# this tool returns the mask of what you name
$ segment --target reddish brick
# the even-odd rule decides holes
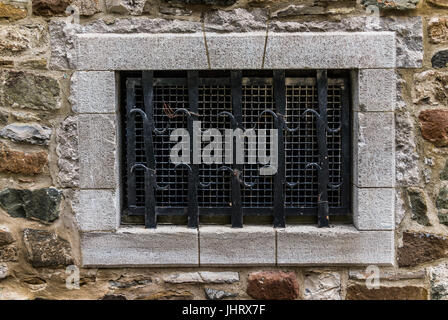
[[[299,288],[297,278],[294,272],[259,271],[261,272],[254,272],[249,274],[247,292],[253,299],[276,300],[287,300],[296,299],[299,294]]]

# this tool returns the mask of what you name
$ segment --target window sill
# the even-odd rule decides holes
[[[275,266],[344,265],[367,265],[371,264],[391,266],[394,264],[394,231],[359,231],[353,226],[341,225],[330,228],[320,228],[300,225],[302,226],[288,226],[284,229],[276,229],[264,226],[250,226],[240,229],[235,229],[228,226],[202,226],[198,229],[192,229],[182,226],[160,226],[156,229],[145,229],[141,227],[121,227],[115,232],[90,232],[82,234],[82,243],[83,267],[147,266],[156,267],[209,266],[253,266],[258,265]]]

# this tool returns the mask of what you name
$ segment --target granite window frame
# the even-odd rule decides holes
[[[75,71],[71,78],[72,106],[77,118],[78,130],[78,149],[80,165],[80,181],[73,207],[80,231],[82,263],[85,267],[144,266],[180,266],[329,265],[393,265],[395,260],[394,224],[395,178],[395,130],[394,113],[396,90],[396,45],[394,32],[268,33],[254,33],[136,34],[78,34],[75,38]],[[229,226],[201,226],[197,229],[189,229],[185,226],[160,226],[156,229],[120,225],[120,186],[119,87],[119,71],[136,70],[264,69],[351,69],[353,162],[352,175],[352,199],[353,225],[340,225],[319,229],[315,226],[289,225],[283,229],[275,229],[270,226],[247,226],[241,229],[233,229]]]

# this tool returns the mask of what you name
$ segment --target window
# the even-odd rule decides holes
[[[327,226],[332,216],[350,216],[350,111],[349,74],[342,71],[251,70],[253,71],[161,71],[123,72],[121,77],[122,97],[122,171],[123,217],[144,216],[145,227],[154,228],[158,221],[184,221],[191,227],[196,227],[201,219],[230,219],[233,227],[243,227],[243,219],[255,222],[271,218],[275,227],[282,227],[294,218],[307,216],[318,221],[318,226]],[[259,169],[271,165],[259,157],[261,136],[266,137],[266,156],[278,155],[273,174],[263,175]],[[179,141],[184,141],[188,148],[187,160],[181,166],[170,158],[172,149]],[[205,151],[212,140],[222,146],[220,154],[213,150],[209,154],[215,158],[212,164],[192,160]],[[255,127],[254,136],[248,134],[239,139],[226,134],[240,128],[243,134]],[[194,145],[194,129],[199,127],[202,137],[198,145]],[[238,142],[242,142],[244,161],[237,161]],[[175,129],[186,129],[178,139],[169,139]],[[206,139],[207,131],[222,135],[216,142],[215,138]]]

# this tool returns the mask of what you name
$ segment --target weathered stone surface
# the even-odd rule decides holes
[[[222,290],[217,290],[209,288],[205,288],[204,290],[206,298],[209,300],[219,300],[227,298],[234,298],[238,296],[236,293],[227,292]]]
[[[417,151],[414,126],[415,119],[411,115],[409,109],[404,101],[399,101],[396,106],[395,119],[395,165],[396,183],[401,186],[414,186],[419,184],[420,180],[420,172],[419,161],[420,157]]]
[[[18,20],[23,19],[27,16],[27,10],[22,8],[19,8],[10,4],[0,2],[0,20],[2,19],[6,19],[10,21],[14,21]]]
[[[318,271],[314,271],[305,273],[304,278],[304,299],[309,300],[341,300],[341,276],[338,272]]]
[[[76,66],[80,70],[131,70],[148,69],[171,70],[207,69],[209,67],[205,47],[204,36],[201,32],[196,34],[183,35],[177,34],[164,35],[140,34],[137,36],[131,36],[119,34],[109,35],[93,34],[79,35],[77,39],[77,52],[76,56],[77,62]],[[91,56],[90,52],[93,50],[101,54]],[[183,50],[171,50],[175,46]],[[106,60],[104,54],[108,57]]]
[[[277,18],[294,16],[301,15],[314,15],[323,14],[327,13],[327,11],[324,7],[304,4],[298,5],[291,4],[283,8],[281,8],[273,12],[270,16],[273,18]]]
[[[394,271],[384,271],[380,270],[379,277],[380,280],[397,281],[405,280],[420,279],[425,279],[427,273],[423,270],[419,271],[404,271],[400,270]],[[349,270],[349,279],[359,280],[363,280],[370,279],[372,274],[365,271],[367,270]]]
[[[0,226],[0,247],[3,246],[13,243],[15,240],[12,234],[8,228],[3,226]]]
[[[441,71],[435,70],[427,70],[414,76],[413,98],[413,102],[420,105],[439,105],[445,106],[448,102],[448,92],[447,88],[448,84],[448,72]]]
[[[82,16],[91,16],[101,11],[99,4],[99,0],[75,0],[71,1],[71,6],[76,6],[79,10],[79,14]]]
[[[216,10],[212,10],[204,12],[204,23],[205,31],[218,32],[240,32],[261,31],[266,30],[266,24],[268,20],[268,15],[266,10],[260,9],[246,10],[239,8],[230,11]]]
[[[42,230],[30,229],[28,228],[23,231],[23,237],[28,259],[33,267],[55,267],[73,264],[73,261],[71,249],[69,242],[61,238],[54,233]]]
[[[112,190],[78,190],[72,202],[72,206],[79,229],[84,232],[91,231],[115,231],[118,227],[120,223],[120,214],[118,209],[117,211],[117,205],[118,201],[115,192]]]
[[[388,10],[404,10],[415,9],[420,0],[408,0],[394,1],[372,0],[361,0],[361,3],[364,7],[375,6],[381,9]]]
[[[440,109],[435,109],[431,110],[425,110],[419,113],[419,119],[421,127],[421,131],[423,138],[431,142],[436,146],[441,147],[448,146],[448,110]]]
[[[207,36],[207,44],[209,61],[212,69],[239,69],[243,66],[249,69],[254,69],[261,68],[263,64],[263,59],[264,49],[266,42],[266,32],[258,32],[249,34],[243,33],[227,34],[209,33]]]
[[[448,239],[442,236],[426,233],[405,231],[407,232],[403,232],[403,246],[398,248],[397,257],[398,265],[401,267],[412,267],[442,258],[446,256],[448,249]]]
[[[0,172],[7,172],[24,174],[28,175],[33,174],[37,174],[41,172],[48,161],[47,157],[49,157],[45,151],[33,152],[28,153],[9,149],[5,144],[0,142]]]
[[[2,25],[0,32],[0,54],[3,56],[15,56],[29,52],[33,54],[38,54],[43,53],[46,48],[49,39],[45,25],[28,23],[23,25]]]
[[[354,83],[351,85],[355,92],[355,99],[359,99],[355,105],[356,111],[361,111],[365,112],[374,111],[395,111],[397,82],[395,70],[391,69],[362,69],[353,73]]]
[[[247,294],[255,299],[272,300],[287,300],[296,299],[299,294],[299,288],[297,278],[294,272],[261,271],[249,273],[248,280]]]
[[[427,0],[428,3],[435,5],[439,7],[448,7],[448,1],[446,0]]]
[[[0,108],[0,125],[4,125],[7,124],[9,116],[9,112],[7,110]]]
[[[138,287],[146,286],[151,283],[153,282],[152,278],[147,276],[142,275],[134,276],[121,275],[120,277],[114,280],[110,280],[109,282],[109,286],[113,289],[115,288],[122,289]]]
[[[430,226],[431,224],[428,217],[427,213],[428,209],[427,207],[426,200],[424,192],[420,189],[416,188],[409,188],[407,191],[408,200],[412,213],[411,219],[424,226]]]
[[[66,9],[70,3],[70,0],[32,0],[32,6],[33,14],[39,16],[47,16],[64,15],[66,10]]]
[[[286,228],[281,228],[277,229],[277,265],[323,265],[327,266],[332,265],[366,265],[370,264],[381,265],[392,265],[395,259],[394,248],[394,233],[392,230],[388,231],[359,231],[353,226],[336,225],[331,228],[316,228],[315,226],[295,225],[287,225]]]
[[[159,8],[160,13],[165,14],[163,15],[182,16],[188,16],[192,15],[192,10],[182,7],[184,6],[166,5],[161,5]]]
[[[352,189],[353,201],[353,223],[358,230],[394,230],[394,214],[395,188],[359,188],[353,185]]]
[[[53,188],[44,188],[31,191],[29,190],[7,189],[0,192],[0,206],[9,214],[13,217],[26,218],[39,220],[47,223],[56,220],[59,216],[59,206],[62,196],[61,192]]]
[[[447,160],[443,169],[441,170],[440,175],[440,179],[443,180],[448,181],[448,160]]]
[[[431,300],[448,300],[448,266],[446,263],[442,263],[442,264],[435,266],[429,268],[430,284],[430,294]]]
[[[394,114],[390,112],[379,113],[375,112],[356,112],[353,117],[355,134],[353,135],[354,171],[353,183],[359,187],[395,187],[395,123]]]
[[[115,76],[114,72],[102,71],[84,71],[79,72],[75,72],[71,79],[71,92],[70,101],[72,104],[73,111],[80,113],[115,113],[116,110],[115,101],[116,96],[115,91]]]
[[[388,287],[384,286],[380,286],[380,288],[376,289],[370,289],[366,286],[362,284],[353,284],[348,287],[346,297],[347,300],[428,300],[428,292],[426,288],[418,286],[405,286],[401,287],[395,286]]]
[[[201,271],[199,273],[201,277],[205,283],[223,284],[225,283],[229,284],[231,283],[238,282],[239,280],[239,273],[237,272],[215,272]]]
[[[177,283],[175,284],[184,283],[211,283],[218,284],[239,282],[239,276],[238,272],[209,272],[203,271],[201,272],[196,272],[180,273],[169,275],[164,277],[164,281],[168,283]]]
[[[406,209],[404,198],[405,190],[401,188],[396,188],[395,203],[395,227],[398,228],[403,220],[407,213],[407,207]]]
[[[58,176],[58,182],[64,187],[79,187],[79,166],[78,143],[77,121],[76,117],[67,117],[61,124],[57,130],[56,137],[57,146],[56,147],[56,152],[58,156],[58,165],[59,169]]]
[[[0,280],[2,280],[8,277],[10,273],[8,268],[7,264],[3,263],[0,263]]]
[[[76,55],[74,49],[74,38],[76,34],[93,33],[118,33],[122,34],[133,33],[148,33],[152,34],[159,33],[193,33],[202,31],[201,23],[197,22],[168,19],[144,19],[132,18],[130,19],[116,19],[113,23],[100,19],[84,25],[71,24],[67,25],[64,20],[52,20],[49,27],[52,45],[51,48],[52,52],[51,54],[50,67],[56,69],[63,69],[74,68]]]
[[[31,69],[36,69],[43,70],[47,69],[47,61],[45,58],[42,58],[38,59],[31,59],[23,61],[18,61],[17,64],[19,67]]]
[[[122,14],[141,15],[143,12],[143,10],[147,0],[106,0],[106,7],[108,11],[108,12],[113,13]]]
[[[436,207],[439,209],[448,209],[448,188],[444,187],[441,187],[438,196],[436,200]]]
[[[5,247],[0,247],[0,262],[16,262],[18,259],[18,252],[17,247],[13,246],[3,246]]]
[[[448,21],[446,17],[432,17],[428,22],[428,33],[429,39],[431,43],[443,43],[447,41],[448,41]]]
[[[115,158],[116,146],[116,130],[115,115],[107,114],[83,114],[78,116],[78,136],[79,162],[80,188],[87,188],[98,189],[107,188],[115,188],[116,184],[116,174],[118,170],[115,168],[116,164]]]
[[[432,66],[434,68],[447,68],[448,66],[448,50],[441,50],[443,51],[439,51],[434,54],[431,60]]]
[[[448,214],[439,213],[438,215],[439,223],[444,225],[448,226]]]
[[[394,33],[366,32],[296,33],[278,33],[270,32],[268,35],[265,52],[264,67],[270,69],[332,68],[340,69],[363,68],[394,68],[396,64],[395,39]]]
[[[157,226],[157,229],[147,229],[135,227],[128,228],[124,227],[120,228],[116,233],[104,232],[91,232],[82,234],[81,241],[82,262],[84,266],[168,266],[199,266],[198,230],[180,226],[162,226]]]
[[[51,77],[43,76],[21,71],[8,71],[6,74],[6,78],[3,89],[5,106],[16,108],[25,108],[48,111],[52,110],[56,110],[60,108],[60,88],[57,80]]]
[[[46,127],[41,125],[37,123],[25,123],[27,124],[19,123],[13,123],[4,127],[0,132],[0,137],[6,138],[16,142],[24,142],[32,144],[41,145],[48,145],[52,131],[51,128]]]
[[[226,226],[202,226],[199,234],[200,238],[200,257],[201,265],[206,266],[239,265],[275,265],[275,231],[273,228],[264,226],[247,226],[243,229],[233,228]]]
[[[398,68],[418,68],[422,66],[423,56],[423,23],[421,17],[394,17],[380,18],[378,26],[369,23],[369,17],[353,17],[343,19],[339,22],[320,21],[300,22],[288,22],[272,20],[269,25],[270,30],[278,32],[314,32],[337,31],[391,31],[395,32],[396,40],[396,63]]]

